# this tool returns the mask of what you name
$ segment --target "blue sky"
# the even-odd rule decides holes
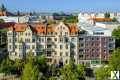
[[[43,12],[41,11],[46,11],[50,12],[49,11],[53,12],[66,11],[66,12],[69,11],[82,11],[80,10],[89,11],[102,11],[106,10],[115,11],[120,11],[120,0],[0,0],[0,3],[2,3],[6,6],[8,10],[14,11],[18,11],[17,10],[28,12],[26,11],[36,11]]]

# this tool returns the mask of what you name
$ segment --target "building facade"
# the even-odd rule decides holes
[[[49,64],[57,64],[61,62],[61,63],[65,64],[69,63],[70,59],[70,56],[74,57],[75,61],[75,63],[78,63],[78,52],[77,48],[78,32],[77,26],[73,24],[69,25],[67,25],[61,22],[62,23],[52,25],[34,24],[29,25],[27,24],[16,24],[10,28],[9,29],[8,33],[7,31],[8,47],[9,57],[14,60],[18,58],[18,59],[22,59],[23,58],[30,52],[32,52],[35,56],[43,54],[45,55]]]
[[[57,64],[62,63],[64,66],[64,64],[68,64],[71,58],[73,58],[76,64],[80,64],[78,63],[85,64],[91,64],[95,62],[96,62],[97,65],[97,62],[104,62],[108,61],[110,53],[111,52],[114,50],[115,46],[115,41],[114,37],[109,36],[93,35],[83,34],[79,33],[81,32],[78,28],[76,24],[65,24],[61,22],[62,23],[57,24],[53,24],[47,25],[38,23],[34,24],[26,24],[18,23],[11,27],[10,26],[8,33],[7,31],[8,47],[9,57],[14,60],[17,59],[21,59],[25,57],[26,57],[27,54],[31,52],[35,55],[33,56],[41,55],[41,54],[45,55],[49,64]]]
[[[79,43],[80,41],[79,46],[79,60],[81,64],[94,64],[92,65],[96,64],[100,64],[104,62],[105,63],[108,61],[111,51],[112,53],[115,47],[115,41],[114,37],[106,36],[91,36],[87,35],[89,36],[79,36]]]

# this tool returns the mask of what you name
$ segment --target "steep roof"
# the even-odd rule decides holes
[[[24,32],[28,26],[29,27],[30,27],[31,30],[39,34],[45,34],[49,32],[55,32],[55,27],[60,24],[53,24],[47,25],[39,23],[32,24],[22,23],[16,23],[16,24],[11,26],[9,29],[12,30],[14,29],[16,32]],[[78,32],[78,29],[76,24],[67,24],[69,25],[65,25],[69,28],[70,33],[74,33]],[[47,26],[47,27],[46,28],[46,26]]]

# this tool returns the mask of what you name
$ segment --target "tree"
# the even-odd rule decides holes
[[[110,18],[110,13],[108,12],[107,11],[104,15],[105,18]]]
[[[113,30],[112,34],[113,38],[114,36],[116,40],[116,44],[115,44],[117,49],[118,48],[120,47],[120,26],[118,26],[118,28]]]
[[[66,18],[64,17],[63,16],[62,21],[65,25],[67,22]]]
[[[83,79],[85,76],[85,67],[83,65],[79,64],[77,66],[77,71],[76,69],[79,79]]]
[[[55,77],[51,77],[47,80],[57,80],[57,78]]]
[[[3,60],[0,66],[0,72],[7,74],[16,74],[16,67],[14,66],[14,62],[12,61],[8,58],[7,58]]]
[[[20,11],[17,11],[17,16],[20,16]]]
[[[110,71],[109,67],[102,67],[98,69],[95,71],[96,76],[96,80],[108,80],[108,79],[110,76]]]
[[[0,23],[4,23],[5,21],[2,19],[0,19]]]
[[[39,70],[38,66],[34,66],[32,72],[31,80],[38,80],[39,74]],[[40,79],[40,78],[39,77],[39,79]]]
[[[74,70],[70,64],[69,64],[64,67],[63,68],[62,70],[61,68],[61,80],[78,80],[78,76],[76,72]]]
[[[29,62],[26,64],[25,63],[25,68],[23,69],[23,73],[22,80],[31,80],[31,77],[33,77],[32,72],[33,74],[33,64]]]
[[[16,59],[15,62],[14,66],[15,66],[17,70],[16,71],[17,74],[20,75],[22,74],[22,71],[24,67],[25,61],[20,59]]]
[[[112,20],[112,22],[118,22],[118,20],[114,17]]]
[[[120,69],[120,59],[119,61],[120,57],[120,49],[116,49],[112,54],[110,57],[109,61],[109,65],[112,71],[113,70],[119,71]]]
[[[85,75],[84,66],[79,64],[77,65],[73,63],[75,62],[71,60],[69,64],[65,66],[61,69],[61,80],[85,80]]]
[[[1,10],[4,11],[6,11],[7,10],[4,5],[3,3],[1,6]]]

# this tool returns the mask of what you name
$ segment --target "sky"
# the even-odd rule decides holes
[[[69,12],[86,11],[84,12],[89,11],[93,12],[102,11],[112,11],[117,12],[119,11],[120,13],[120,0],[0,0],[0,4],[4,4],[7,8],[8,10],[13,11],[17,11],[17,10],[25,12],[35,11],[40,12],[58,12],[62,11],[67,12],[67,11]]]

